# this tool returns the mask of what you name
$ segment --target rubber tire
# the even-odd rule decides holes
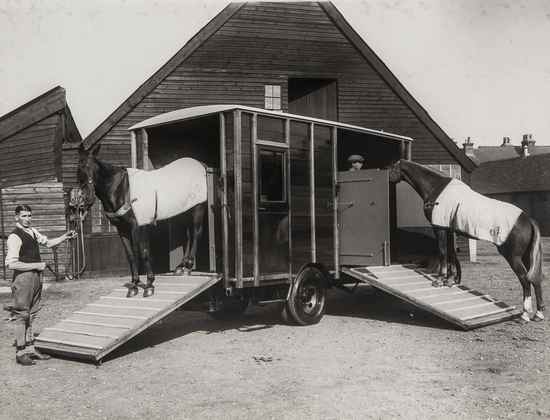
[[[326,288],[327,280],[323,272],[318,268],[314,266],[306,266],[300,273],[292,286],[289,298],[286,304],[287,313],[295,323],[302,326],[315,324],[319,322],[324,315],[326,303]]]
[[[219,310],[212,312],[208,312],[209,316],[210,316],[214,319],[219,320],[226,321],[239,319],[244,313],[248,307],[249,303],[249,297],[227,297],[223,299],[222,304],[223,305]]]

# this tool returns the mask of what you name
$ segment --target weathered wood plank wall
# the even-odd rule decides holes
[[[55,114],[5,139],[0,142],[0,176],[3,187],[38,182],[56,177],[56,162],[55,147],[60,121],[60,116]]]

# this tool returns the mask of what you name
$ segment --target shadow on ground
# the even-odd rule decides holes
[[[420,326],[439,329],[456,329],[452,324],[426,311],[422,310],[387,293],[368,286],[361,286],[352,294],[340,290],[332,291],[328,297],[326,314],[336,316],[342,316],[367,319],[384,322]]]

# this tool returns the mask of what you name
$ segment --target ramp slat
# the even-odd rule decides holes
[[[63,323],[77,324],[81,325],[100,326],[106,327],[115,328],[129,329],[130,327],[122,325],[112,324],[98,323],[94,322],[90,322],[74,320],[64,320]]]
[[[67,342],[76,343],[80,346],[92,348],[102,348],[109,343],[113,339],[106,337],[98,337],[81,334],[77,335],[67,332],[60,331],[49,329],[45,329],[39,336],[41,341],[51,341],[59,343]]]
[[[389,293],[407,302],[430,312],[465,329],[469,329],[513,318],[520,315],[521,311],[487,295],[463,286],[447,287],[432,287],[433,276],[412,266],[400,266],[387,266],[343,268],[344,273]]]
[[[110,295],[101,297],[96,301],[75,312],[68,318],[51,327],[45,329],[35,341],[36,347],[46,352],[93,359],[97,361],[142,331],[155,323],[185,303],[215,284],[221,279],[219,275],[208,275],[174,276],[157,276],[155,283],[155,295],[149,298],[138,297],[126,298],[127,288],[116,288]]]
[[[141,321],[136,319],[128,318],[123,318],[113,319],[109,318],[107,319],[103,316],[99,316],[92,314],[84,314],[76,312],[72,314],[72,316],[64,321],[77,322],[95,323],[102,324],[107,324],[121,327],[125,326],[128,330],[134,327]]]
[[[53,331],[71,334],[81,335],[92,336],[90,337],[110,338],[117,338],[117,335],[103,334],[87,332],[82,330],[74,330],[62,328],[51,327],[44,330],[50,331]]]

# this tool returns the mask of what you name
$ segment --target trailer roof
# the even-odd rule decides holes
[[[145,120],[130,127],[129,131],[140,129],[145,129],[174,123],[229,111],[240,110],[246,112],[269,116],[319,124],[324,125],[333,126],[344,129],[391,139],[395,140],[411,142],[412,138],[383,131],[343,123],[339,122],[277,111],[273,111],[264,109],[247,106],[231,104],[221,104],[219,105],[211,105],[191,107],[177,110],[158,115]]]

